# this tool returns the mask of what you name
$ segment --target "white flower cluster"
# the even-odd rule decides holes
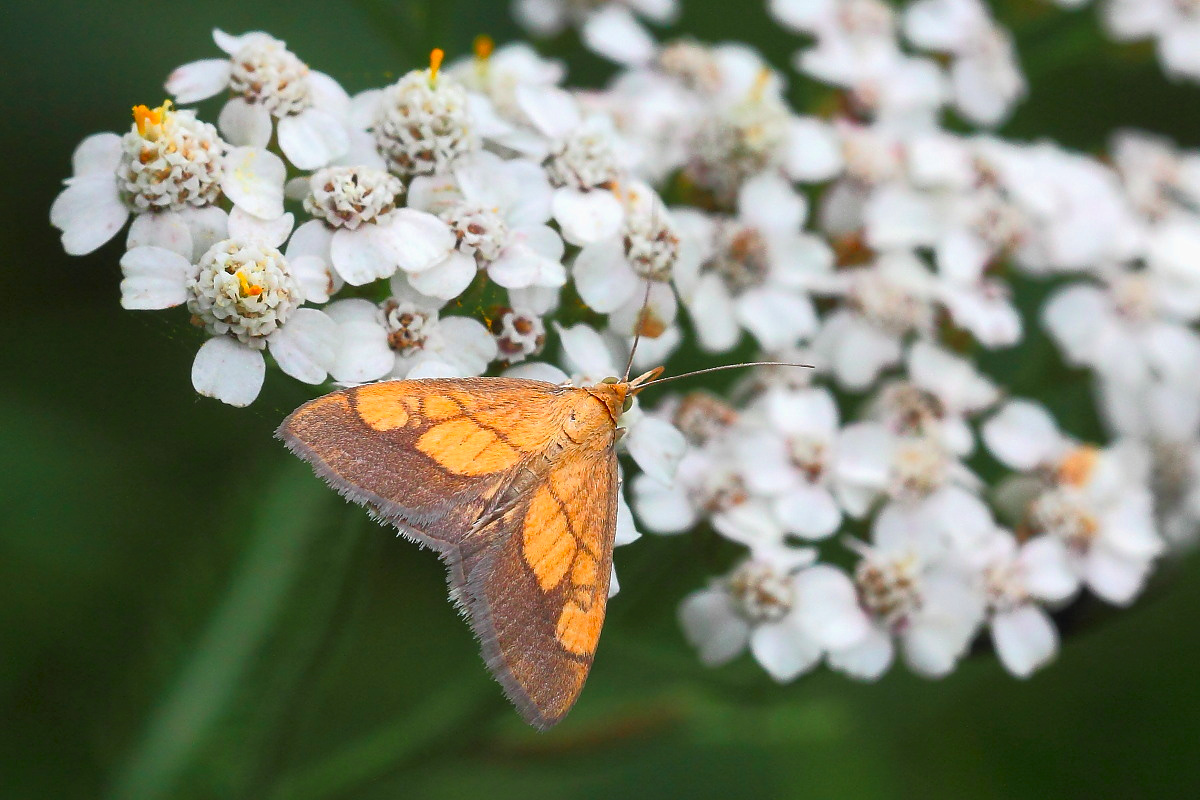
[[[898,10],[882,0],[770,0],[773,15],[809,42],[794,66],[830,89],[821,114],[799,113],[788,104],[785,79],[745,44],[657,43],[632,14],[667,22],[677,10],[670,0],[520,0],[519,17],[540,32],[579,24],[586,44],[624,65],[604,90],[565,90],[563,67],[519,43],[496,49],[481,36],[473,56],[442,68],[441,53],[391,86],[350,95],[266,34],[214,35],[227,57],[180,66],[166,84],[180,104],[229,92],[215,128],[185,109],[136,107],[130,132],[89,136],[75,152],[74,175],[50,212],[69,253],[92,252],[132,220],[122,260],[121,304],[134,310],[185,306],[207,337],[192,367],[196,390],[237,406],[257,398],[270,356],[281,371],[309,384],[499,374],[586,385],[619,373],[637,340],[635,367],[656,366],[683,346],[714,355],[752,347],[771,359],[813,364],[816,369],[761,368],[729,400],[694,392],[624,415],[624,446],[643,471],[630,482],[633,509],[644,529],[668,535],[705,524],[746,551],[731,571],[683,601],[680,622],[706,664],[721,664],[748,648],[772,677],[786,682],[822,662],[857,678],[875,679],[890,667],[897,646],[911,669],[933,678],[951,672],[986,627],[1002,664],[1025,677],[1051,659],[1059,646],[1053,614],[1085,591],[1115,606],[1132,602],[1166,549],[1194,538],[1200,519],[1200,158],[1142,133],[1119,133],[1109,160],[950,129],[1001,124],[1027,90],[1011,40],[981,0],[914,0]],[[1102,446],[1073,440],[1040,402],[1015,398],[983,369],[991,352],[1022,346],[1035,327],[1047,332],[1070,367],[1089,371],[1112,441]],[[1039,319],[1023,319],[1013,294],[1038,283],[1052,285]],[[622,500],[619,543],[638,536]],[[1011,474],[991,487],[979,476],[1000,465]]]
[[[1200,4],[1192,0],[1100,0],[1102,19],[1109,34],[1116,40],[1126,42],[1153,39],[1158,58],[1163,70],[1173,78],[1200,82]],[[1088,4],[1089,0],[1052,0],[1059,6],[1070,9],[1079,8]]]

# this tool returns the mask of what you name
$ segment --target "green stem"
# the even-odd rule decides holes
[[[301,568],[307,547],[325,527],[325,516],[317,511],[329,495],[315,490],[307,465],[290,461],[255,505],[251,538],[225,596],[164,699],[153,712],[143,736],[116,779],[111,798],[137,800],[172,796],[174,784],[207,742],[264,640],[268,637]]]

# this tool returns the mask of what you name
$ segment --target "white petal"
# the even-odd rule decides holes
[[[748,290],[735,302],[736,316],[742,326],[753,334],[765,351],[777,352],[796,345],[801,338],[812,334],[817,328],[817,317],[811,302],[807,298],[769,287],[759,287]]]
[[[434,215],[411,209],[398,209],[387,225],[380,227],[400,269],[411,273],[428,269],[439,263],[455,245],[455,236],[446,223]]]
[[[877,627],[872,626],[862,640],[852,646],[829,651],[827,658],[830,666],[858,679],[870,681],[876,680],[886,672],[892,661],[894,654],[894,650],[890,637]]]
[[[807,203],[803,196],[796,192],[788,181],[776,173],[764,172],[747,180],[739,190],[738,199],[739,219],[758,229],[791,231],[800,228],[807,213]]]
[[[326,259],[315,256],[306,255],[288,258],[289,268],[293,276],[300,284],[305,302],[314,303],[325,303],[342,285],[341,278],[333,274]]]
[[[1128,605],[1142,589],[1145,580],[1150,570],[1150,562],[1142,560],[1135,560],[1115,553],[1099,544],[1091,548],[1084,560],[1084,577],[1089,588],[1097,595],[1108,602],[1117,605]]]
[[[584,247],[576,258],[572,267],[573,277],[581,298],[597,313],[611,313],[633,297],[640,282],[626,261],[622,243],[617,239],[610,239]]]
[[[249,243],[258,243],[274,248],[280,248],[291,233],[294,222],[293,216],[290,212],[269,220],[253,216],[240,206],[236,206],[229,214],[228,223],[228,232],[230,237]]]
[[[629,432],[627,446],[630,454],[638,465],[646,474],[665,483],[669,483],[673,480],[677,467],[687,448],[687,444],[683,435],[672,425],[664,420],[653,417],[643,417]]]
[[[71,255],[83,255],[94,251],[113,238],[128,219],[129,211],[120,198],[114,176],[101,174],[72,180],[56,198],[50,209],[51,223],[62,231],[62,243],[65,251]]]
[[[645,63],[655,54],[656,42],[642,25],[637,22],[628,8],[610,4],[589,16],[582,25],[581,34],[584,42],[590,50],[622,65],[633,66]]]
[[[1079,580],[1071,568],[1069,555],[1065,544],[1059,539],[1048,536],[1039,536],[1030,540],[1021,548],[1019,559],[1023,569],[1026,588],[1032,596],[1049,601],[1059,601],[1067,599],[1078,589]]]
[[[396,272],[396,256],[391,244],[376,225],[363,225],[355,231],[342,228],[333,233],[330,245],[330,257],[333,267],[346,282],[355,286],[367,284],[375,280],[388,277]]]
[[[996,614],[991,623],[992,638],[997,653],[1006,670],[1018,677],[1025,678],[1052,659],[1058,650],[1058,635],[1052,623],[1043,610],[1033,605],[1027,604],[1010,611]]]
[[[409,274],[409,281],[413,287],[424,294],[446,300],[454,299],[468,288],[478,272],[475,257],[454,249],[441,261],[431,268]]]
[[[279,157],[265,150],[252,147],[235,147],[227,154],[222,189],[232,202],[253,215],[263,219],[274,220],[283,214],[283,194],[287,168]]]
[[[700,345],[705,351],[717,353],[725,352],[736,346],[740,338],[741,328],[734,314],[733,302],[725,285],[719,276],[713,273],[706,273],[698,281],[692,293],[688,307]]]
[[[504,370],[503,376],[508,377],[521,378],[540,381],[556,385],[561,385],[569,382],[569,377],[560,369],[552,365],[541,362],[533,362],[527,361]]]
[[[189,229],[193,248],[189,257],[194,263],[198,262],[201,256],[217,242],[228,237],[228,215],[222,208],[215,206],[204,206],[188,208],[177,212]]]
[[[807,634],[822,646],[829,649],[843,649],[857,644],[869,634],[871,629],[868,619],[859,606],[857,592],[850,578],[834,567],[819,564],[803,570],[794,579],[793,584],[797,623]]]
[[[617,517],[614,536],[614,546],[623,546],[639,539],[641,535],[635,525],[632,513],[623,495],[618,494],[617,503]]]
[[[589,375],[603,374],[607,376],[616,374],[611,353],[600,334],[586,324],[581,323],[566,329],[556,323],[554,327],[558,332],[568,363],[574,371]]]
[[[683,488],[669,487],[645,474],[640,474],[634,478],[632,486],[635,507],[639,518],[648,529],[658,533],[679,533],[689,529],[697,522],[698,514]]]
[[[249,405],[259,395],[265,375],[265,362],[261,351],[252,349],[230,337],[218,336],[208,340],[198,351],[192,367],[192,383],[199,394],[217,399],[230,405],[241,407]]]
[[[515,89],[515,97],[521,109],[535,126],[544,134],[551,138],[559,138],[565,136],[581,123],[578,106],[573,97],[565,91],[556,87],[546,86],[537,86],[521,83]]]
[[[820,647],[794,626],[777,622],[760,624],[751,634],[750,647],[755,658],[773,679],[781,683],[788,682],[815,666],[821,655]]]
[[[299,114],[280,119],[278,125],[278,141],[280,149],[292,164],[301,169],[308,170],[320,168],[345,154],[350,146],[349,134],[343,124],[328,112],[315,108],[309,108]]]
[[[395,354],[388,345],[385,331],[377,321],[378,307],[373,303],[364,299],[354,298],[335,302],[325,309],[328,316],[336,322],[340,329],[340,338],[330,374],[339,382],[360,383],[376,380],[388,374],[395,364]]]
[[[183,105],[194,103],[216,95],[228,86],[231,70],[230,61],[226,59],[205,59],[186,64],[178,68],[169,75],[164,87],[174,98],[176,103]]]
[[[729,597],[724,591],[708,589],[693,594],[684,599],[678,610],[679,621],[688,642],[698,649],[701,661],[709,666],[718,666],[731,660],[744,650],[749,638],[749,627],[734,610]]]
[[[1043,406],[1029,401],[1015,400],[1005,404],[1000,411],[985,423],[982,430],[984,442],[995,457],[1011,468],[1021,471],[1028,471],[1050,460],[1060,452],[1063,446],[1063,439],[1053,419]]]
[[[121,137],[116,134],[107,132],[88,136],[77,146],[72,156],[73,177],[96,176],[101,175],[113,177],[120,162],[122,147]]]
[[[159,247],[145,246],[129,250],[122,257],[120,262],[123,276],[120,287],[122,307],[128,309],[162,309],[180,305],[187,300],[186,284],[193,270],[191,262],[175,251]]]
[[[323,382],[335,362],[338,348],[339,332],[337,324],[323,312],[315,309],[302,308],[293,312],[289,319],[267,339],[271,354],[284,372],[305,383],[316,384]]]
[[[270,114],[262,104],[250,103],[241,97],[233,97],[224,105],[218,117],[218,126],[224,139],[233,145],[257,148],[266,148],[270,141],[272,133],[272,119]]]
[[[182,214],[168,212],[144,213],[135,216],[128,233],[125,246],[129,250],[142,247],[157,247],[173,251],[190,262],[193,257],[194,250],[191,232]]]
[[[789,124],[789,132],[784,167],[790,177],[801,182],[822,182],[834,178],[843,168],[841,145],[835,132],[830,125],[813,118],[794,117]]]
[[[552,202],[554,217],[560,226],[563,238],[569,243],[581,246],[613,237],[618,233],[624,216],[624,211],[620,203],[612,193],[604,189],[594,189],[585,191],[564,187],[555,191]]]
[[[775,508],[781,522],[788,531],[809,539],[823,539],[836,532],[841,523],[842,514],[830,493],[825,488],[804,483],[797,486],[775,501]]]
[[[494,338],[483,324],[474,319],[460,316],[450,316],[440,319],[439,327],[446,343],[446,348],[441,355],[446,359],[460,366],[464,376],[480,375],[486,371],[489,363],[497,357],[497,346]]]

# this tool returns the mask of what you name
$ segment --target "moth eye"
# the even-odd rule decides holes
[[[625,398],[622,408],[622,412],[628,412],[632,406],[633,398],[630,396]]]
[[[615,377],[607,377],[602,380],[602,384],[616,384],[619,380]]]

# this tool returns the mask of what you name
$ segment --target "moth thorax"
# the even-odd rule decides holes
[[[921,584],[917,560],[911,556],[884,558],[871,556],[861,560],[855,572],[855,583],[860,603],[865,610],[895,630],[905,627],[914,613],[921,608]]]
[[[737,413],[732,407],[713,395],[702,391],[695,391],[686,395],[679,401],[672,418],[673,425],[681,431],[692,445],[702,445],[726,432],[737,421]]]
[[[781,620],[791,609],[795,600],[790,577],[770,564],[750,560],[737,568],[727,579],[727,590],[733,599],[735,608],[739,614],[749,621],[757,623]]]
[[[511,363],[522,362],[526,357],[539,353],[544,346],[546,337],[545,325],[539,315],[513,309],[505,309],[501,313],[498,321],[494,323],[494,335],[501,360]]]
[[[945,406],[936,395],[910,382],[896,382],[886,387],[879,398],[878,409],[886,424],[895,432],[899,434],[920,435],[927,434],[936,429],[946,414]]]
[[[723,225],[719,235],[717,253],[711,262],[714,269],[732,291],[739,292],[764,284],[770,271],[770,264],[766,240],[758,229],[735,223]]]
[[[385,301],[381,307],[382,324],[387,332],[387,340],[390,348],[402,354],[422,349],[432,327],[433,315],[417,308],[414,304],[392,298]]]
[[[308,67],[279,40],[260,35],[246,45],[231,59],[230,90],[235,94],[241,94],[249,103],[260,104],[276,118],[297,114],[312,105]]]
[[[1061,539],[1074,553],[1085,553],[1090,549],[1099,532],[1099,521],[1074,488],[1058,488],[1045,491],[1032,502],[1029,509],[1029,524],[1035,530]]]
[[[946,484],[950,469],[950,458],[944,449],[930,438],[921,436],[902,439],[898,444],[893,456],[891,468],[891,493],[898,497],[924,497]]]

